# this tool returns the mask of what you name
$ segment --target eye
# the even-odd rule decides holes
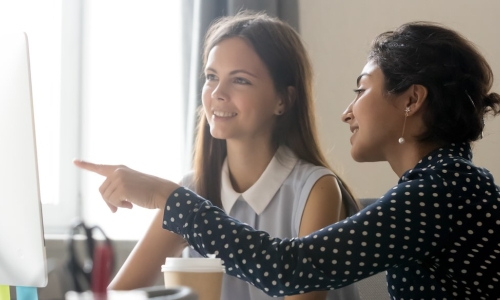
[[[210,81],[215,80],[218,78],[213,74],[207,74],[205,75],[206,81]]]
[[[363,89],[355,89],[353,90],[358,96],[366,90]]]
[[[239,77],[236,77],[234,80],[235,83],[239,84],[250,85],[251,83],[247,80],[243,78]]]

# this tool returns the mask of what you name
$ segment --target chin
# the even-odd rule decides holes
[[[359,162],[366,162],[366,160],[361,156],[356,155],[352,153],[351,152],[351,157],[352,157],[354,161]]]
[[[354,161],[359,162],[363,162],[362,155],[360,155],[360,154],[353,146],[351,149],[351,157],[352,157]]]
[[[224,131],[220,130],[215,130],[214,131],[213,126],[210,131],[211,136],[216,139],[227,139],[228,133]]]
[[[354,147],[351,148],[351,156],[355,162],[376,162],[383,161],[383,159],[377,158],[375,154],[374,156],[374,151],[362,151],[361,149],[357,149]]]
[[[227,140],[228,138],[224,135],[216,135],[212,134],[212,138],[219,140]]]

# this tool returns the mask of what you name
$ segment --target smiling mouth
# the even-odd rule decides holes
[[[233,112],[214,111],[213,110],[213,115],[217,117],[226,118],[228,118],[233,117],[237,115],[237,113]]]
[[[353,145],[353,143],[354,135],[358,132],[359,128],[354,128],[356,129],[352,129],[352,134],[350,138],[350,144]]]

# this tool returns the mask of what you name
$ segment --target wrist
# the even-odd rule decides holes
[[[181,186],[179,185],[167,180],[165,180],[162,184],[162,188],[160,192],[156,196],[154,200],[154,207],[160,209],[164,209],[166,205],[168,199],[173,192]]]

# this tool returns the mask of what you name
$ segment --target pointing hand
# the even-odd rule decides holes
[[[145,208],[152,209],[159,208],[163,209],[170,194],[179,186],[173,182],[150,175],[139,172],[122,165],[112,165],[96,164],[80,160],[75,160],[74,163],[77,167],[93,172],[106,177],[99,189],[100,193],[112,212],[116,212],[118,208],[132,208],[134,204]]]

